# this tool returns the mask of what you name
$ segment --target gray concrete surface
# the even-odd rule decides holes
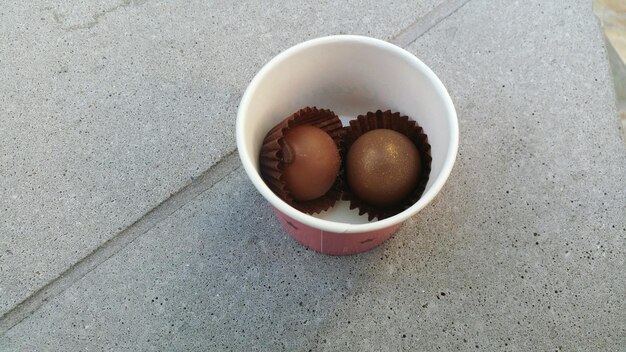
[[[154,229],[133,241],[0,337],[0,350],[187,350],[410,351],[492,350],[497,351],[622,351],[626,345],[626,280],[623,274],[626,255],[626,152],[623,148],[603,43],[588,1],[565,4],[472,0],[407,47],[434,69],[450,91],[459,113],[461,133],[459,158],[448,183],[432,204],[407,222],[395,236],[378,249],[353,257],[330,257],[310,252],[286,236],[240,168],[166,218]]]
[[[355,33],[390,39],[437,5],[439,0],[408,2],[351,1],[346,3],[329,2],[268,2],[249,4],[227,1],[174,2],[111,0],[76,2],[16,2],[0,8],[0,74],[4,84],[0,85],[0,265],[0,316],[128,226],[234,149],[234,120],[239,99],[247,84],[262,64],[282,50],[303,40],[327,34]]]

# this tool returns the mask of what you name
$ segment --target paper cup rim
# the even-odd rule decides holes
[[[250,180],[266,200],[283,213],[309,226],[325,231],[337,233],[360,233],[374,231],[390,227],[403,222],[421,210],[432,201],[442,188],[450,174],[454,164],[458,150],[459,136],[458,122],[456,113],[452,100],[443,84],[432,70],[414,55],[407,51],[393,44],[374,38],[356,35],[333,35],[314,39],[303,42],[289,48],[277,55],[262,67],[249,84],[243,95],[238,108],[236,124],[236,134],[237,146],[242,164]],[[426,76],[438,94],[443,100],[450,129],[448,130],[450,145],[440,172],[433,180],[431,185],[417,202],[407,209],[400,213],[385,219],[363,224],[350,224],[321,219],[301,212],[292,207],[272,192],[262,179],[252,162],[259,155],[251,155],[245,147],[244,123],[252,95],[266,75],[276,66],[296,53],[317,46],[342,42],[349,43],[359,43],[381,48],[403,58]]]

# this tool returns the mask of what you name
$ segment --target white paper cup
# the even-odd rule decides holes
[[[412,54],[390,43],[363,36],[342,35],[318,38],[297,45],[279,54],[261,69],[246,89],[239,106],[236,129],[238,151],[243,165],[251,181],[273,208],[281,223],[290,236],[311,249],[327,254],[342,255],[358,253],[376,247],[393,234],[404,221],[425,207],[439,192],[449,176],[457,154],[459,133],[456,112],[449,94],[437,76],[422,62]],[[365,215],[359,216],[357,210],[351,210],[343,200],[329,210],[320,214],[308,215],[293,208],[274,194],[261,178],[259,170],[259,153],[264,138],[269,130],[288,116],[306,106],[330,109],[340,116],[344,123],[370,111],[391,109],[416,120],[428,136],[432,156],[431,173],[422,197],[408,209],[394,216],[378,221],[368,222]]]

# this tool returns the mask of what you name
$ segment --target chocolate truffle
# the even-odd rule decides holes
[[[322,155],[332,155],[340,161],[339,152],[345,130],[338,116],[330,110],[313,107],[305,107],[286,117],[268,131],[262,143],[259,155],[259,171],[266,185],[281,199],[289,205],[302,212],[309,214],[319,213],[332,207],[341,197],[340,179],[333,167],[328,167],[328,174],[333,174],[334,182],[316,186],[320,179],[327,179],[312,172],[308,174],[299,170],[305,170],[303,162],[308,158],[311,163],[320,163],[310,157],[314,154],[299,157],[298,151],[307,145],[310,147],[319,143],[306,143],[300,139],[301,132],[294,132],[296,137],[292,134],[287,143],[285,136],[300,126],[310,126],[321,130],[323,137],[319,137],[320,131],[312,133],[318,137],[313,137],[323,145],[322,150],[330,150],[331,152]],[[306,174],[302,177],[294,174]],[[305,194],[311,191],[316,194]],[[332,141],[332,145],[328,140],[328,136]],[[333,165],[327,161],[326,165]],[[284,174],[287,168],[287,176]]]
[[[282,159],[284,163],[283,178],[287,190],[294,199],[301,201],[313,200],[326,194],[334,184],[340,168],[340,158],[338,148],[331,136],[319,128],[307,125],[301,125],[288,130],[284,137],[284,144],[282,148]]]
[[[414,143],[404,135],[393,130],[380,128],[372,130],[362,135],[353,143],[348,151],[346,159],[346,174],[349,187],[352,192],[363,201],[372,205],[383,207],[394,205],[408,197],[416,187],[421,173],[421,164],[420,155]]]

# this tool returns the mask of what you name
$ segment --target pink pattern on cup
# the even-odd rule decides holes
[[[364,252],[374,248],[378,246],[393,235],[397,231],[401,224],[396,225],[375,231],[359,233],[337,233],[320,230],[301,223],[284,214],[274,207],[272,207],[281,224],[290,236],[300,243],[311,249],[321,253],[332,255],[349,255]]]

